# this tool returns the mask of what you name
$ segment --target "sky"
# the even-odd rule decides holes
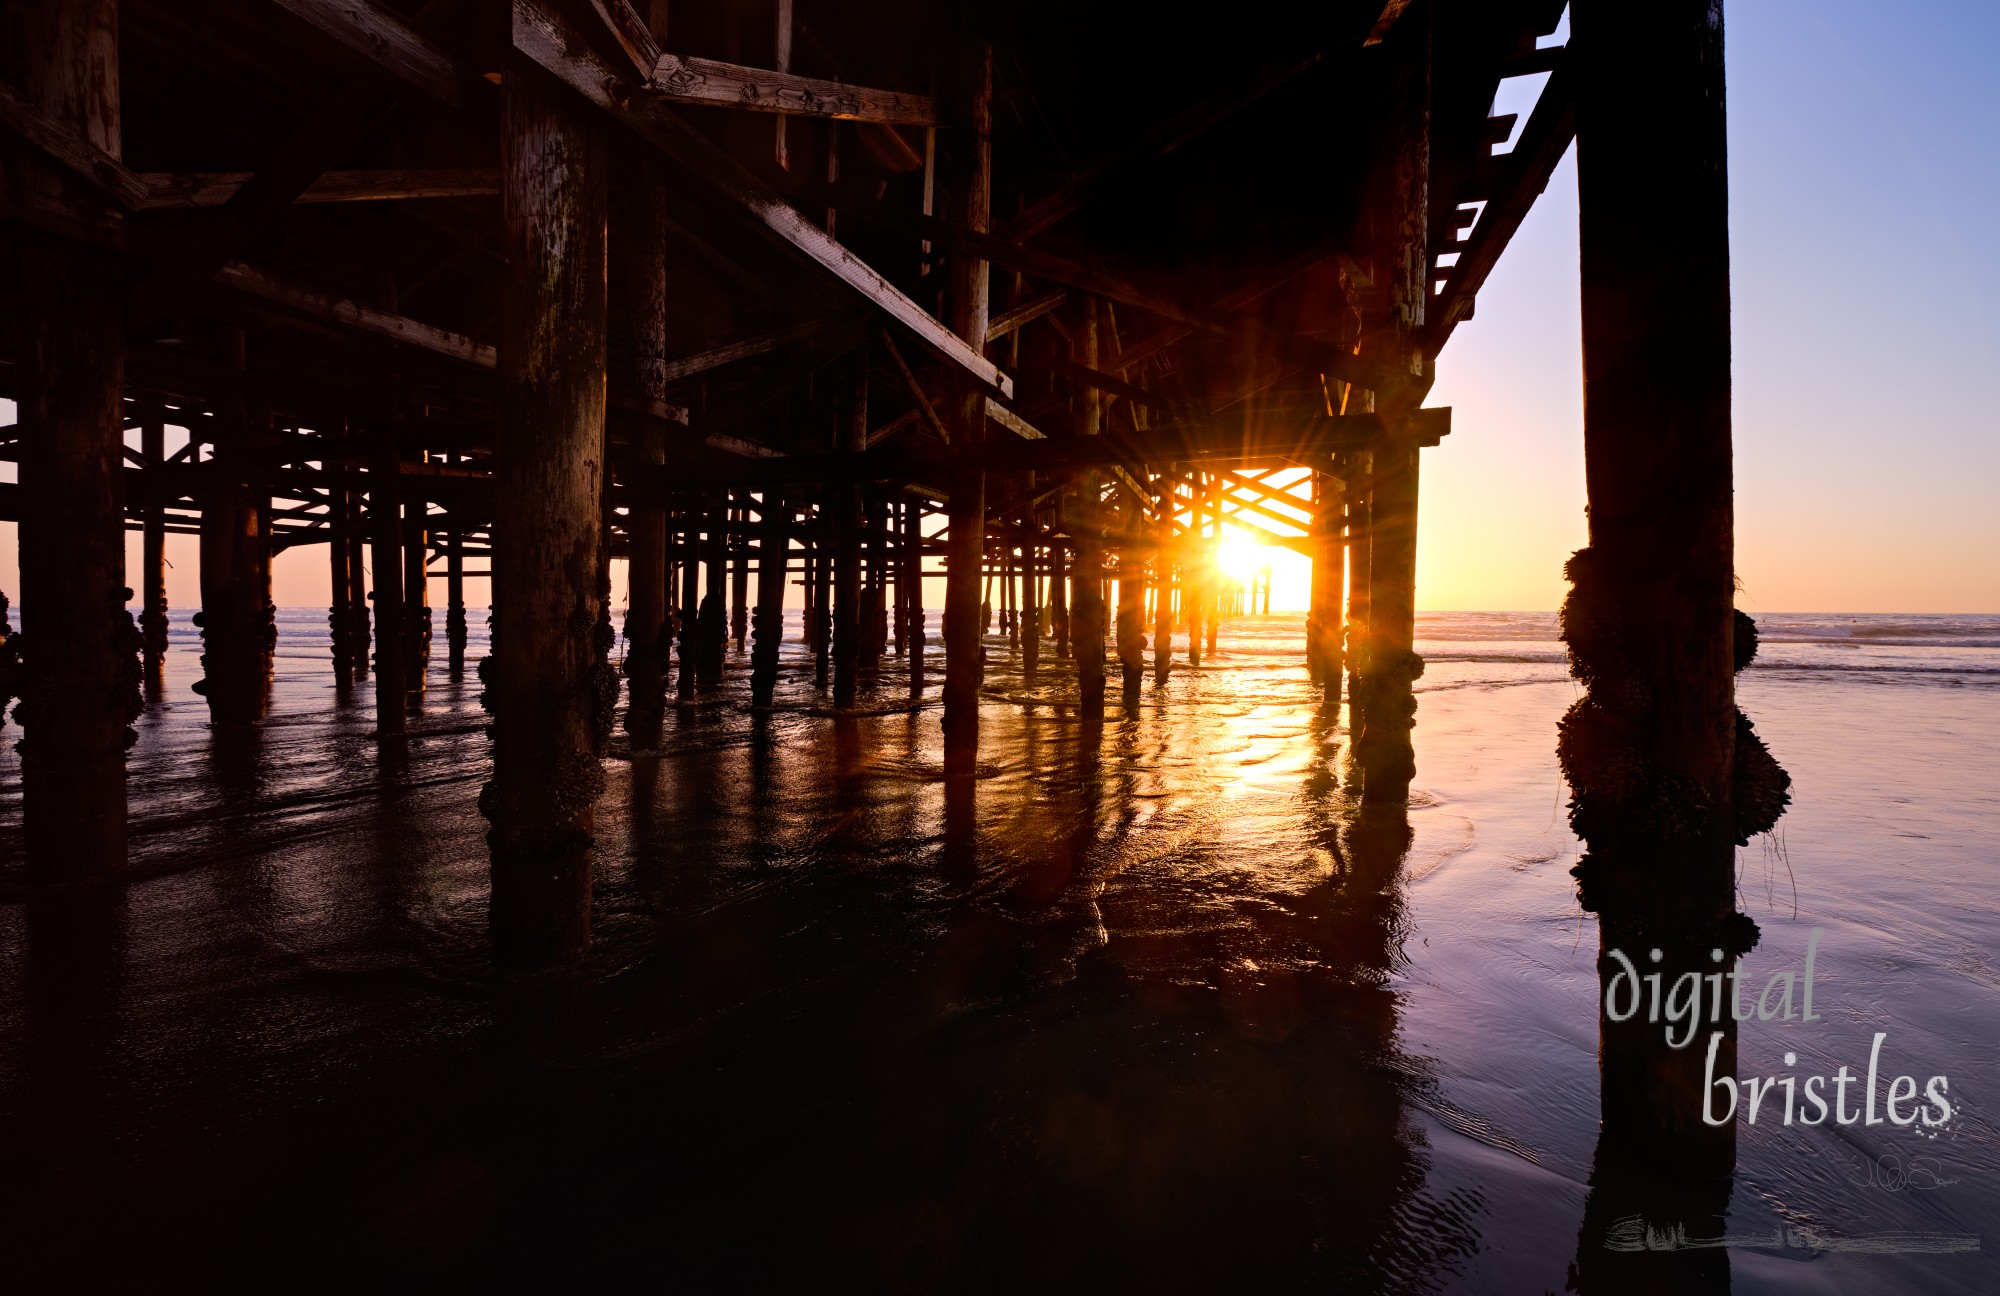
[[[2000,83],[1988,64],[2000,41],[2000,4],[1987,0],[1904,0],[1892,10],[1854,0],[1732,0],[1726,18],[1731,205],[1738,604],[1749,612],[2000,612],[2000,413],[2000,247],[1989,233],[2000,210]],[[1440,358],[1429,404],[1453,407],[1453,434],[1422,461],[1417,603],[1422,610],[1552,610],[1563,597],[1562,562],[1585,541],[1575,163],[1572,149],[1478,297],[1476,318],[1460,326]],[[274,580],[281,605],[323,606],[329,601],[325,551],[319,545],[279,556]],[[193,537],[169,537],[169,602],[181,608],[199,602]],[[1275,606],[1300,606],[1307,581],[1304,559],[1275,554]],[[1506,83],[1494,111],[1526,113],[1542,77]],[[0,590],[18,591],[13,524],[0,524]],[[484,582],[471,582],[470,601],[483,602]],[[136,571],[137,535],[129,536],[128,562]]]

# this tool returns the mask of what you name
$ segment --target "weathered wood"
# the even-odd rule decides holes
[[[272,3],[346,47],[383,72],[446,107],[458,108],[467,99],[467,77],[451,57],[397,16],[365,0],[272,0]]]
[[[1674,796],[1683,832],[1603,832],[1585,837],[1602,875],[1630,870],[1651,874],[1687,923],[1710,923],[1733,911],[1732,775],[1738,742],[1733,689],[1733,542],[1729,252],[1721,6],[1687,0],[1630,8],[1593,1],[1576,10],[1579,221],[1584,359],[1584,423],[1590,547],[1572,564],[1575,620],[1626,627],[1617,654],[1572,638],[1572,661],[1602,684],[1589,697],[1639,739],[1658,786],[1641,795]],[[1586,904],[1616,888],[1586,885]],[[1635,708],[1616,689],[1636,691],[1645,701]]]
[[[375,705],[378,737],[393,739],[406,731],[410,671],[409,626],[405,597],[406,576],[399,462],[394,436],[388,428],[374,430],[369,466],[369,505],[372,589],[371,596],[375,626]]]
[[[1365,337],[1364,350],[1376,350],[1389,385],[1376,393],[1377,408],[1385,413],[1386,437],[1371,452],[1370,616],[1358,655],[1356,694],[1362,717],[1355,750],[1364,771],[1363,797],[1368,803],[1394,805],[1405,802],[1415,770],[1412,740],[1416,703],[1411,687],[1424,668],[1413,647],[1419,448],[1401,414],[1427,384],[1431,359],[1424,347],[1426,311],[1430,295],[1428,244],[1430,221],[1431,30],[1434,0],[1415,0],[1383,44],[1391,61],[1383,158],[1374,184],[1382,241],[1376,250],[1377,274],[1387,276],[1388,318]]]
[[[63,882],[116,875],[126,865],[126,749],[141,695],[137,634],[124,607],[122,266],[106,251],[23,230],[10,237],[10,276],[15,276],[26,317],[21,320],[15,373],[20,451],[19,536],[24,690],[14,714],[22,722],[21,767],[24,835],[29,875],[39,882]],[[98,153],[116,159],[121,146],[116,0],[25,0],[9,16],[9,35],[24,38],[19,101]],[[119,216],[65,172],[23,156],[0,186],[85,215],[85,224],[117,236]]]
[[[829,519],[834,531],[832,554],[835,570],[833,616],[833,703],[838,708],[852,708],[857,696],[861,658],[862,582],[860,536],[862,521],[861,487],[857,481],[834,486]],[[867,437],[867,385],[864,355],[856,354],[838,380],[836,442],[843,449],[858,452]]]
[[[1102,711],[1104,681],[1105,613],[1101,591],[1104,554],[1099,477],[1087,468],[1078,479],[1077,493],[1069,519],[1075,542],[1073,588],[1069,599],[1071,647],[1081,702],[1088,714]],[[1090,370],[1097,364],[1100,342],[1099,303],[1093,298],[1084,298],[1071,322],[1071,353],[1077,366]],[[1080,437],[1095,438],[1102,434],[1103,403],[1096,390],[1086,387],[1081,393],[1077,431]]]
[[[148,695],[156,698],[161,687],[164,658],[168,648],[168,610],[165,586],[165,511],[162,503],[155,501],[143,506],[139,621]],[[164,467],[165,412],[155,401],[144,406],[141,425],[141,458],[148,472]]]
[[[926,632],[922,566],[923,552],[921,529],[922,506],[914,499],[902,502],[902,548],[899,580],[904,588],[905,606],[908,623],[906,645],[909,675],[909,697],[914,701],[922,701],[924,690]]]
[[[961,377],[952,407],[952,443],[956,460],[951,477],[944,627],[946,658],[943,718],[947,772],[962,779],[976,767],[979,730],[979,696],[983,678],[981,573],[984,563],[986,471],[974,456],[985,438],[986,394]],[[993,53],[991,44],[975,38],[964,45],[951,79],[952,132],[941,144],[940,177],[943,207],[966,229],[982,233],[990,226],[992,145]],[[973,346],[982,348],[989,323],[989,268],[986,260],[959,252],[951,258],[946,299],[949,321],[955,334]]]
[[[1513,149],[1506,157],[1503,177],[1453,265],[1445,276],[1442,292],[1435,297],[1429,316],[1425,346],[1432,355],[1439,353],[1459,322],[1471,318],[1476,295],[1538,198],[1576,134],[1575,77],[1565,61],[1557,63]]]
[[[243,448],[252,430],[246,405],[240,395],[221,402],[214,413],[215,457],[201,500],[200,587],[204,677],[194,688],[206,698],[212,723],[227,726],[255,724],[267,710],[275,632],[270,604],[269,485]],[[246,364],[244,335],[239,328],[226,333],[230,362],[240,371]]]
[[[1310,480],[1313,493],[1311,528],[1312,542],[1306,653],[1308,671],[1315,682],[1328,690],[1332,704],[1337,705],[1344,683],[1345,665],[1343,647],[1343,594],[1345,583],[1345,506],[1343,482],[1329,473],[1315,473]]]
[[[1173,558],[1177,547],[1174,542],[1176,499],[1173,478],[1163,473],[1157,480],[1152,519],[1155,545],[1152,561],[1152,581],[1155,603],[1154,628],[1154,675],[1156,683],[1164,684],[1171,674],[1174,588]]]
[[[752,705],[766,708],[773,700],[778,670],[793,507],[783,494],[765,493],[762,525],[758,551],[757,604],[754,615],[752,659]]]
[[[747,547],[739,541],[733,541],[731,546],[730,571],[730,636],[734,651],[741,653],[746,646],[749,617],[749,557]],[[732,538],[740,536],[749,516],[745,503],[748,494],[738,494],[731,514],[732,524],[730,534]]]
[[[516,967],[546,964],[572,956],[589,942],[591,846],[603,774],[594,749],[604,662],[595,640],[600,611],[597,571],[605,465],[606,359],[606,143],[596,127],[567,104],[552,101],[527,73],[505,73],[501,142],[502,206],[511,269],[504,285],[493,546],[494,648],[485,670],[493,719],[493,776],[482,795],[494,870],[490,922],[495,959]]]
[[[451,515],[445,541],[447,595],[446,633],[447,643],[447,666],[455,680],[463,669],[468,633],[464,580],[466,575],[464,563],[466,550],[462,519]]]
[[[870,88],[772,70],[740,66],[709,59],[662,53],[645,90],[666,101],[685,104],[721,106],[751,111],[885,124],[925,127],[936,124],[936,110],[928,95]]]
[[[597,109],[627,126],[739,205],[766,233],[849,287],[947,359],[1004,396],[1011,393],[1011,381],[973,347],[937,321],[875,271],[783,200],[779,195],[682,118],[665,100],[630,86],[563,23],[531,0],[512,0],[514,48],[579,93]]]
[[[994,318],[989,325],[986,340],[990,344],[1060,307],[1070,298],[1069,289],[1060,289],[1013,308]]]
[[[405,683],[406,693],[413,703],[425,690],[432,631],[428,581],[428,565],[430,534],[427,521],[428,505],[421,497],[404,500],[402,547],[404,571],[404,631],[406,666]]]
[[[118,155],[116,138],[100,144],[88,122],[76,122],[72,105],[63,104],[46,111],[0,82],[0,126],[30,145],[76,180],[82,182],[95,198],[129,212],[143,207],[149,190],[145,179],[127,169]],[[57,203],[56,210],[71,210],[70,203]],[[53,198],[57,191],[43,188]],[[105,213],[97,213],[96,220],[103,220]]]
[[[344,203],[494,196],[498,194],[498,171],[491,168],[421,169],[324,172],[293,200],[301,204]],[[140,173],[135,177],[144,189],[134,208],[147,211],[222,207],[256,174],[248,172],[185,172],[177,173]]]
[[[827,331],[832,321],[816,320],[788,327],[681,359],[664,361],[661,366],[661,384],[679,381],[733,363],[775,350],[794,342],[807,340]]]
[[[635,750],[653,750],[660,746],[670,645],[666,514],[661,499],[634,496],[627,515],[628,596],[625,669],[629,692],[624,727]],[[669,309],[667,199],[665,179],[656,166],[647,162],[633,177],[633,200],[610,232],[624,247],[628,269],[622,279],[630,327],[634,386],[643,401],[663,403],[671,363],[667,358],[666,322]],[[665,462],[666,422],[654,418],[638,424],[628,436],[628,474],[631,468],[656,468]]]
[[[405,316],[358,301],[298,284],[238,262],[226,266],[215,276],[218,283],[306,315],[402,343],[489,370],[496,366],[497,348],[461,334],[416,321]]]

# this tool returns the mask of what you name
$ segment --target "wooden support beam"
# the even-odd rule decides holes
[[[1445,278],[1442,290],[1433,300],[1423,344],[1429,353],[1436,356],[1460,321],[1471,318],[1475,297],[1547,183],[1576,134],[1575,77],[1565,61],[1557,63],[1513,149],[1505,157],[1503,178]]]
[[[937,125],[935,106],[926,95],[877,89],[662,52],[646,86],[648,92],[670,102],[797,116],[828,118],[880,124],[925,127]]]
[[[581,95],[600,112],[625,125],[739,206],[771,237],[839,281],[908,330],[942,356],[1003,396],[1011,394],[1011,381],[997,367],[831,237],[681,117],[667,101],[636,86],[607,65],[581,38],[534,0],[512,0],[512,37],[515,50]]]
[[[486,369],[495,368],[497,348],[460,334],[430,325],[344,297],[303,286],[238,262],[232,262],[215,275],[218,283],[311,317],[382,337]]]
[[[670,102],[796,116],[807,116],[877,123],[928,126],[938,124],[930,96],[864,87],[849,83],[794,75],[789,70],[792,38],[790,0],[780,0],[775,71],[677,54],[662,51],[648,24],[626,0],[589,0],[591,7],[644,82],[647,92]]]
[[[324,172],[293,200],[301,204],[341,203],[488,196],[498,195],[498,171],[492,168],[420,169]],[[224,205],[256,174],[251,172],[153,172],[134,176],[144,189],[134,208],[142,211],[210,208]]]
[[[681,359],[666,361],[662,367],[663,383],[673,383],[733,363],[772,351],[795,342],[810,339],[828,330],[835,322],[827,320],[814,320],[778,330]]]
[[[92,191],[97,197],[129,212],[143,206],[149,189],[144,179],[126,168],[121,159],[65,125],[62,121],[15,94],[4,82],[0,82],[0,126],[30,145]]]
[[[994,318],[989,325],[986,340],[989,344],[1060,307],[1068,300],[1070,293],[1068,289],[1059,289],[1013,308]]]
[[[941,443],[950,445],[950,434],[937,413],[928,395],[887,331],[883,330],[880,335],[885,347],[920,413]],[[870,444],[880,438],[870,437]]]
[[[1045,434],[1014,412],[987,396],[984,401],[984,411],[987,418],[1012,432],[1020,439],[1034,441],[1047,439]]]
[[[382,72],[446,107],[457,108],[465,101],[469,79],[452,58],[399,17],[366,0],[271,0],[275,5],[345,47]]]

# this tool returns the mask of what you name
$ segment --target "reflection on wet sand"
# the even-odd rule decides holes
[[[371,741],[368,684],[332,691],[318,660],[282,659],[273,720],[245,733],[208,729],[194,706],[154,715],[136,760],[169,831],[140,830],[153,877],[87,909],[11,904],[0,918],[26,937],[8,973],[28,988],[4,1019],[10,1140],[4,1216],[12,1250],[53,1271],[78,1254],[155,1273],[277,1264],[308,1249],[331,1268],[475,1277],[635,1271],[732,1286],[840,1275],[884,1287],[1261,1286],[1420,1291],[1442,1285],[1480,1245],[1478,1190],[1427,1186],[1428,1149],[1409,1100],[1426,1101],[1428,1064],[1402,1052],[1394,980],[1407,963],[1406,808],[1362,802],[1342,709],[1321,704],[1292,656],[1225,631],[1221,654],[1091,721],[995,644],[977,778],[946,780],[935,711],[827,717],[793,643],[775,710],[751,712],[741,670],[717,699],[671,710],[664,753],[613,754],[598,847],[598,943],[575,975],[511,980],[485,969],[478,689],[436,671],[406,752]]]

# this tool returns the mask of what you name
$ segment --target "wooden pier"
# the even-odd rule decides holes
[[[259,722],[273,669],[272,558],[327,545],[335,678],[374,677],[379,742],[401,743],[434,647],[427,577],[446,576],[445,652],[464,661],[469,581],[491,575],[492,654],[480,664],[495,767],[480,804],[491,825],[493,954],[508,966],[560,963],[588,943],[593,810],[617,706],[633,751],[673,743],[670,703],[702,704],[729,669],[749,669],[754,704],[771,704],[789,588],[836,713],[878,694],[937,708],[950,783],[977,777],[986,618],[1087,718],[1103,714],[1112,659],[1125,700],[1172,676],[1177,629],[1197,665],[1223,619],[1257,604],[1215,566],[1225,528],[1311,559],[1307,669],[1349,721],[1364,800],[1394,806],[1411,788],[1420,465],[1451,430],[1450,411],[1423,406],[1441,352],[1563,154],[1580,133],[1591,542],[1575,622],[1626,626],[1586,672],[1594,736],[1638,728],[1665,754],[1656,779],[1702,808],[1664,848],[1585,880],[1612,897],[1632,870],[1668,871],[1696,927],[1731,912],[1727,845],[1740,833],[1733,644],[1725,167],[1718,16],[1705,0],[1668,0],[1644,23],[1604,0],[1576,3],[1576,49],[1550,44],[1562,0],[1348,0],[1165,23],[1153,8],[755,0],[9,0],[0,89],[0,292],[19,484],[0,491],[0,513],[20,522],[19,698],[28,866],[37,885],[115,878],[126,863],[125,747],[166,645],[163,537],[200,535],[204,698],[218,727]],[[1564,756],[1606,842],[1632,837],[1634,794],[1591,779],[1586,741]],[[1525,119],[1490,115],[1497,87],[1519,76],[1547,76]],[[628,575],[622,676],[611,667],[610,563]],[[125,530],[143,532],[143,571],[125,571]],[[1636,682],[1653,701],[1605,722]],[[926,640],[924,610],[942,610],[942,644]]]

